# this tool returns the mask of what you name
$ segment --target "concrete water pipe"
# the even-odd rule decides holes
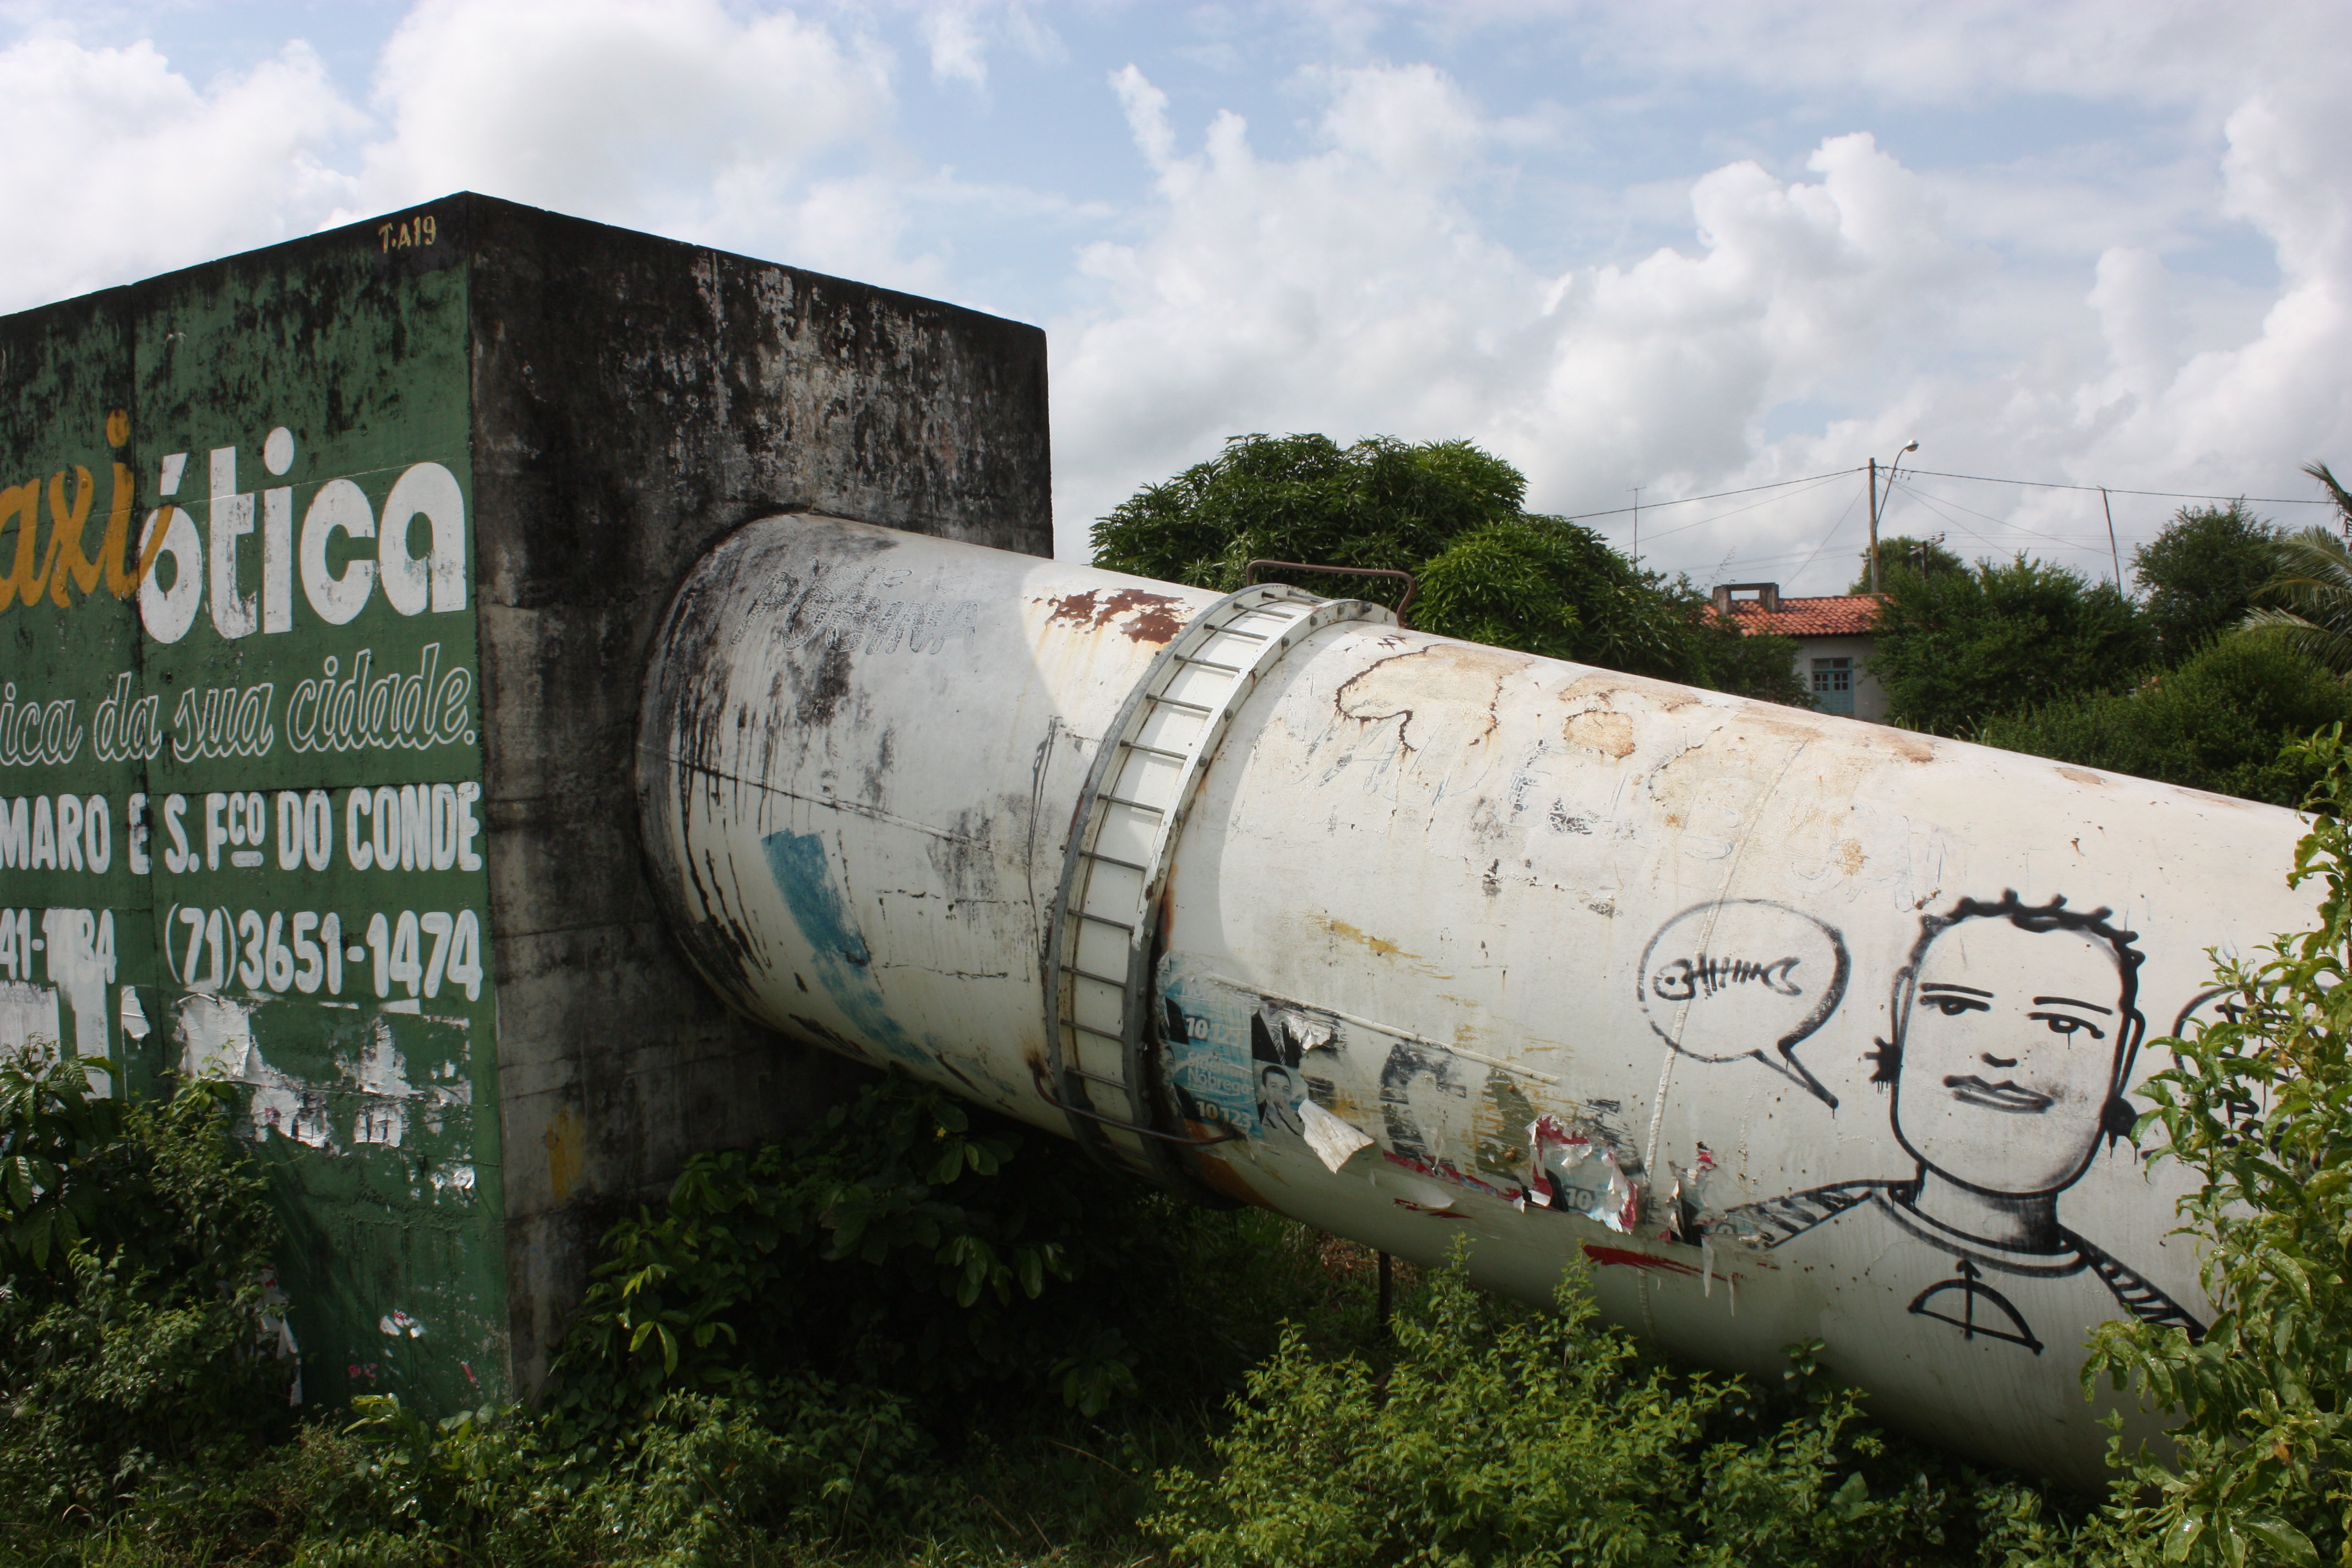
[[[2299,822],[2282,809],[1400,629],[1381,607],[1268,586],[1215,594],[808,514],[746,525],[691,573],[659,635],[643,702],[638,769],[645,836],[667,914],[699,970],[741,1011],[789,1035],[929,1079],[1173,1188],[1252,1202],[1423,1264],[1465,1236],[1480,1284],[1540,1301],[1580,1257],[1604,1314],[1706,1364],[1773,1376],[1790,1342],[1812,1337],[1888,1423],[1976,1457],[2095,1483],[2106,1436],[2076,1378],[2091,1327],[2126,1315],[2198,1331],[2212,1314],[2173,1210],[2185,1176],[2131,1146],[2132,1089],[2163,1057],[2142,1047],[2210,1001],[2210,948],[2242,953],[2312,915],[2284,882]]]

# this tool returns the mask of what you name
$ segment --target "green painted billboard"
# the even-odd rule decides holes
[[[273,1166],[295,1234],[280,1266],[307,1399],[390,1390],[436,1406],[503,1394],[506,1373],[490,916],[478,805],[483,777],[475,634],[465,268],[429,212],[350,243],[299,269],[218,268],[92,298],[10,337],[0,401],[0,1042],[47,1041],[109,1064],[122,1088],[152,1092],[161,1074],[219,1076],[244,1087],[248,1135]]]
[[[271,1169],[289,1237],[278,1268],[306,1404],[385,1391],[432,1412],[535,1393],[613,1219],[661,1194],[692,1152],[768,1138],[824,1109],[852,1069],[732,1013],[688,966],[662,923],[638,851],[633,764],[639,675],[658,619],[689,566],[745,520],[801,507],[1044,554],[1050,542],[1044,334],[948,305],[461,193],[394,215],[0,319],[0,1046],[41,1041],[110,1064],[118,1092],[159,1093],[174,1076],[212,1075],[240,1086],[236,1130]]]

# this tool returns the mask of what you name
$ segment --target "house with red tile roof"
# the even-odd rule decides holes
[[[1888,707],[1885,693],[1868,669],[1880,602],[1874,595],[1782,597],[1775,583],[1718,584],[1712,593],[1716,610],[1750,636],[1775,634],[1790,637],[1801,645],[1795,671],[1821,711],[1883,722]]]

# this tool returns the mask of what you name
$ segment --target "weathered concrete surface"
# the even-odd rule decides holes
[[[271,1164],[294,1238],[281,1268],[311,1401],[373,1389],[437,1410],[533,1390],[608,1220],[662,1190],[690,1152],[771,1136],[826,1104],[858,1070],[728,1014],[656,924],[637,845],[630,755],[639,683],[654,624],[685,571],[737,521],[798,503],[1043,555],[1051,549],[1044,336],[1034,329],[864,286],[460,194],[363,223],[0,320],[0,1047],[37,1038],[110,1063],[134,1089],[167,1071],[220,1073],[246,1090],[247,1134]],[[405,800],[393,863],[357,856],[375,804]],[[142,531],[167,549],[139,565]]]
[[[689,1152],[768,1136],[829,1102],[855,1070],[730,1014],[684,963],[658,921],[637,849],[632,762],[640,678],[656,623],[685,573],[715,541],[746,519],[800,505],[939,536],[1047,556],[1052,543],[1045,334],[1035,329],[895,292],[467,195],[478,510],[486,794],[497,962],[513,1369],[532,1388],[584,1280],[594,1238],[620,1209],[660,1190]]]

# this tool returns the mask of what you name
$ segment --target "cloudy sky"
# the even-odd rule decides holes
[[[1475,438],[1524,468],[1536,509],[1581,516],[1630,546],[1639,486],[1643,559],[1707,581],[1777,579],[1790,592],[1842,591],[1865,532],[1862,463],[1919,440],[1887,529],[1942,534],[1966,556],[2025,549],[2102,576],[2112,569],[2099,493],[1977,479],[2308,500],[2307,460],[2352,466],[2352,8],[2338,4],[1633,3],[1023,4],[765,5],[713,0],[283,0],[278,4],[0,0],[0,310],[20,309],[466,188],[943,298],[1045,326],[1053,348],[1057,532],[1066,554],[1118,500],[1250,431]],[[2180,500],[2116,492],[2111,501],[2125,563]],[[2281,521],[2318,521],[2310,506],[2263,504]]]

